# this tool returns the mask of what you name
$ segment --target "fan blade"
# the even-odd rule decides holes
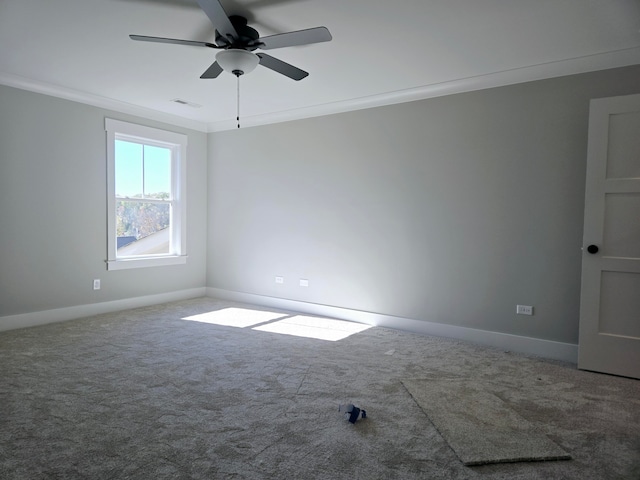
[[[233,37],[234,39],[238,37],[238,33],[218,0],[196,0],[203,11],[204,11],[219,34],[226,38]]]
[[[298,81],[308,76],[308,72],[302,70],[278,59],[263,53],[258,53],[257,55],[260,59],[260,64],[276,72],[286,76],[294,80]]]
[[[129,35],[132,40],[141,41],[163,43],[176,44],[194,46],[207,47],[216,49],[221,48],[214,44],[207,42],[195,41],[176,39],[167,38],[136,35]]]
[[[202,79],[217,78],[223,70],[220,66],[216,60],[200,77]]]
[[[259,40],[263,45],[260,46],[261,49],[266,50],[292,46],[305,45],[316,43],[325,42],[332,40],[332,36],[326,27],[317,27],[309,29],[274,35],[260,38]]]

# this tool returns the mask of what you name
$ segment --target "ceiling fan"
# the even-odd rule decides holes
[[[332,37],[327,27],[319,27],[268,36],[261,38],[256,30],[247,25],[247,19],[237,15],[228,16],[224,10],[219,0],[196,0],[200,7],[209,18],[216,30],[215,43],[167,38],[136,35],[130,35],[131,40],[164,43],[212,48],[221,50],[216,56],[216,61],[199,77],[204,79],[217,78],[224,70],[238,76],[251,72],[259,64],[294,80],[298,81],[308,76],[307,72],[265,53],[254,53],[255,49],[268,50],[286,47],[304,45],[330,41]]]

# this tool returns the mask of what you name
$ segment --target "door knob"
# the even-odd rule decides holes
[[[595,254],[599,251],[599,247],[596,245],[592,244],[587,247],[587,252],[591,254]]]

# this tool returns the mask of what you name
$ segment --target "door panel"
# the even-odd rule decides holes
[[[636,221],[640,218],[640,193],[629,193],[619,194],[605,194],[605,222],[603,236],[602,252],[603,256],[640,258],[640,221]]]
[[[632,377],[640,379],[640,94],[630,96],[591,100],[585,203],[578,368]],[[598,250],[591,253],[586,249],[590,245],[596,245]]]
[[[640,274],[624,272],[603,271],[601,279],[600,314],[598,334],[605,334],[623,336],[640,339],[640,322],[636,321],[640,307]]]
[[[607,163],[607,178],[629,178],[640,177],[640,162],[637,161],[640,156],[640,137],[637,132],[640,132],[640,112],[632,112],[628,113],[611,115],[609,119],[609,137]]]

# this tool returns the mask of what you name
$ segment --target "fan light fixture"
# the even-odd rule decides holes
[[[229,49],[219,52],[216,56],[216,60],[222,69],[239,77],[241,75],[249,73],[255,69],[259,62],[259,57],[255,54],[249,51],[240,49]]]
[[[220,67],[226,72],[231,73],[237,77],[237,127],[240,128],[240,76],[249,73],[255,69],[261,59],[258,56],[250,51],[239,49],[230,49],[219,52],[216,56],[216,60]]]

